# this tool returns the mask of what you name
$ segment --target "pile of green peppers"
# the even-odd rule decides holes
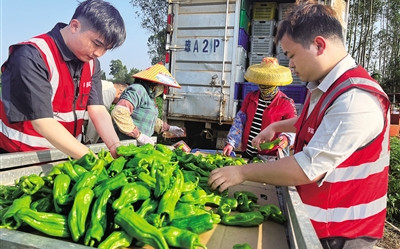
[[[70,239],[74,242],[97,248],[115,248],[150,245],[155,248],[207,248],[200,242],[199,235],[211,229],[218,223],[236,226],[257,226],[267,219],[284,224],[285,218],[279,208],[273,205],[257,205],[257,197],[254,193],[246,191],[235,192],[233,197],[228,197],[228,192],[219,193],[210,189],[207,184],[208,176],[213,169],[230,165],[241,165],[246,163],[242,158],[233,158],[221,155],[194,155],[178,149],[172,150],[162,144],[138,146],[131,144],[117,147],[119,158],[113,159],[109,153],[103,150],[97,154],[90,152],[78,160],[69,160],[55,165],[47,175],[35,175],[23,176],[12,186],[0,186],[0,227],[14,230],[30,228],[49,236]]]

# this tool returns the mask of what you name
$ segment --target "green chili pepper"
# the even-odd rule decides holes
[[[280,224],[282,224],[287,221],[279,207],[273,204],[268,204],[260,207],[259,210],[263,215],[265,220],[271,220]]]
[[[35,194],[38,191],[43,187],[45,183],[43,179],[39,176],[35,174],[32,174],[28,176],[21,176],[17,184],[21,189],[24,193],[31,195]]]
[[[113,160],[107,170],[108,174],[108,175],[112,177],[121,172],[122,172],[123,169],[127,160],[125,157],[118,157],[118,158]]]
[[[177,169],[174,172],[174,181],[171,188],[169,188],[161,198],[157,211],[161,216],[161,219],[164,220],[164,219],[168,222],[174,219],[174,213],[175,207],[181,196],[181,191],[184,181],[183,174],[181,170]]]
[[[78,164],[73,164],[73,167],[75,171],[78,175],[79,176],[80,176],[84,173],[88,171],[89,170],[87,170],[83,167]]]
[[[13,203],[9,206],[8,210],[4,214],[1,219],[2,221],[0,228],[14,229],[14,230],[20,227],[21,225],[21,220],[17,219],[15,215],[21,208],[29,208],[31,204],[32,200],[32,199],[31,195],[24,195],[19,198],[14,200]]]
[[[98,248],[101,249],[110,249],[127,248],[130,246],[133,240],[133,237],[129,235],[129,234],[122,230],[118,231],[116,230],[111,233],[106,239],[99,244]]]
[[[179,201],[176,206],[174,212],[175,216],[174,219],[186,218],[187,217],[200,214],[209,213],[203,208],[202,208],[198,205],[191,203],[187,203],[181,202]]]
[[[126,207],[118,211],[114,219],[116,224],[120,226],[123,229],[131,236],[134,238],[158,249],[165,249],[169,248],[167,243],[164,237],[160,231],[155,227],[148,223],[145,219],[141,217],[130,207]]]
[[[252,249],[252,247],[247,243],[243,243],[245,244],[235,244],[233,247],[233,249]]]
[[[31,209],[41,212],[50,212],[53,208],[53,199],[52,201],[53,196],[51,195],[47,195],[31,203]]]
[[[154,150],[154,146],[151,144],[146,144],[141,146],[137,146],[133,144],[128,144],[130,145],[122,145],[116,148],[116,151],[118,155],[126,157],[129,157],[141,152],[149,151],[150,150]]]
[[[67,217],[63,215],[55,213],[44,212],[40,212],[33,210],[29,208],[22,208],[16,213],[16,217],[36,230],[48,235],[58,237],[68,238],[70,235],[67,221]]]
[[[172,157],[173,151],[165,145],[161,144],[156,144],[155,147],[155,149],[161,152],[170,159]]]
[[[64,166],[61,168],[62,172],[66,174],[70,177],[72,181],[76,182],[79,178],[79,174],[76,172],[74,167],[70,160],[65,162],[61,164]]]
[[[92,152],[94,151],[89,150],[89,152],[76,161],[75,164],[77,164],[83,167],[87,170],[91,170],[96,163],[97,161],[96,155]]]
[[[107,221],[107,217],[106,210],[108,201],[111,196],[111,193],[109,189],[105,189],[100,196],[94,203],[91,214],[91,218],[89,226],[84,239],[84,244],[93,247],[97,241],[99,243],[104,235],[106,229]]]
[[[141,207],[137,210],[137,214],[143,218],[147,216],[146,215],[155,211],[156,211],[159,203],[158,200],[152,198],[148,198],[142,203]]]
[[[170,182],[172,175],[173,168],[172,167],[169,169],[163,165],[157,165],[156,171],[155,174],[156,179],[154,193],[155,197],[158,198],[164,194],[167,190],[169,188]]]
[[[244,227],[251,226],[256,226],[260,224],[264,221],[264,217],[260,211],[254,211],[250,212],[245,212],[239,213],[232,215],[222,216],[221,223],[225,225],[234,226],[246,226]]]
[[[169,246],[180,248],[190,249],[194,249],[200,247],[206,249],[207,247],[203,244],[200,241],[199,235],[190,231],[171,226],[168,226],[160,228],[160,230],[167,242]]]
[[[234,198],[235,198],[239,201],[242,196],[247,196],[248,199],[253,201],[253,202],[257,203],[258,199],[257,195],[252,192],[248,191],[236,191],[234,194]]]
[[[238,202],[235,198],[227,197],[221,197],[221,200],[220,205],[225,203],[228,204],[231,208],[231,210],[236,210],[236,209],[238,206]]]
[[[252,211],[256,208],[260,206],[255,203],[258,201],[258,197],[253,193],[248,191],[236,191],[234,194],[234,198],[237,199],[238,203],[238,207],[237,209],[242,212],[247,212]]]
[[[110,151],[105,151],[103,147],[100,152],[97,154],[98,158],[99,158],[105,161],[107,165],[108,164],[111,163],[114,159],[111,154]]]
[[[53,201],[56,213],[60,213],[62,209],[59,205],[64,205],[68,203],[70,199],[68,196],[69,186],[70,186],[71,178],[66,174],[60,174],[55,177],[53,187]]]
[[[149,172],[145,172],[144,171],[140,172],[137,176],[137,178],[144,182],[145,183],[152,189],[154,189],[156,186],[156,180],[155,178],[151,176]]]
[[[120,173],[112,177],[108,178],[107,180],[103,181],[95,187],[94,188],[93,190],[96,197],[98,197],[107,189],[111,191],[118,189],[122,187],[128,183],[128,180],[125,174],[121,173]]]
[[[73,241],[77,242],[85,233],[86,229],[86,222],[90,207],[92,201],[94,196],[93,190],[88,187],[84,187],[78,191],[74,199],[73,205],[68,216],[68,224]]]
[[[197,234],[200,234],[210,230],[213,229],[215,223],[212,214],[208,213],[204,213],[202,214],[194,215],[172,220],[172,222],[168,225],[191,231]]]
[[[261,150],[270,150],[274,148],[275,146],[279,145],[280,141],[280,139],[278,138],[274,140],[273,141],[260,143],[259,146]]]
[[[225,216],[230,214],[232,209],[230,205],[226,203],[223,203],[218,207],[217,212],[220,216]]]
[[[69,194],[70,198],[73,198],[77,192],[78,192],[82,189],[87,187],[88,188],[92,189],[95,185],[97,182],[97,175],[90,171],[88,171],[81,175],[76,183],[74,184],[72,189],[70,193]]]
[[[150,198],[151,194],[150,190],[146,184],[142,182],[134,182],[126,184],[122,187],[121,192],[119,198],[115,200],[112,204],[112,208],[115,210],[119,210],[125,207],[138,201],[139,200],[145,200],[149,198]]]

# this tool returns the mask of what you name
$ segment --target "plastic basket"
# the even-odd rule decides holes
[[[281,3],[279,4],[278,13],[278,20],[282,20],[288,12],[292,11],[290,10],[296,5],[293,3]]]
[[[239,32],[238,45],[242,46],[247,52],[249,48],[249,38],[247,33],[244,28],[239,28]]]
[[[307,89],[305,85],[288,85],[286,86],[279,86],[278,88],[283,92],[290,98],[292,98],[294,102],[299,104],[303,104],[305,100],[307,92]]]
[[[253,91],[255,91],[259,89],[258,84],[257,84],[250,82],[244,82],[242,85],[242,89],[241,93],[242,95],[242,99],[244,99],[247,94]]]
[[[272,57],[272,54],[259,53],[255,53],[251,52],[250,54],[249,52],[249,65],[258,64],[260,64],[263,58],[266,57]]]
[[[253,36],[250,38],[251,46],[251,52],[258,53],[272,54],[273,52],[273,45],[274,37],[271,36],[267,37],[261,37]]]
[[[275,18],[275,14],[277,7],[277,3],[275,2],[254,2],[253,7],[253,19],[256,20],[272,20]]]
[[[251,25],[251,35],[254,36],[273,36],[276,22],[275,20],[265,20],[267,21],[261,20],[252,20]]]
[[[245,33],[249,33],[250,29],[250,27],[251,21],[250,23],[250,18],[247,13],[246,10],[241,10],[239,25],[239,27],[244,29],[247,32]]]

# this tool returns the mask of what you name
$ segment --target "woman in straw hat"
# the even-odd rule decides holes
[[[278,86],[288,85],[292,82],[292,78],[290,69],[279,65],[277,59],[272,57],[267,57],[262,60],[261,64],[255,64],[250,66],[245,73],[245,79],[259,85],[259,90],[251,92],[247,94],[230,130],[226,140],[226,145],[223,150],[223,155],[230,155],[233,149],[241,143],[242,156],[250,159],[256,156],[257,154],[276,155],[278,148],[283,149],[288,152],[288,145],[293,142],[293,133],[287,133],[275,134],[281,141],[278,145],[269,150],[258,151],[251,143],[252,139],[263,129],[271,123],[277,121],[291,118],[296,116],[295,102],[278,89]]]
[[[180,88],[180,86],[168,71],[163,64],[156,64],[134,75],[135,83],[129,86],[121,96],[120,99],[111,113],[113,119],[117,127],[117,132],[120,139],[136,138],[139,145],[150,143],[150,144],[154,144],[154,142],[151,138],[154,132],[159,133],[167,131],[177,136],[181,136],[185,133],[182,128],[175,126],[171,126],[164,122],[158,118],[158,108],[155,101],[156,97],[162,94],[165,86]]]

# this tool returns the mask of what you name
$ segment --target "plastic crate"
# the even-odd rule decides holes
[[[275,18],[275,14],[277,7],[277,3],[275,2],[254,2],[253,7],[253,19],[256,20],[272,20]]]
[[[258,64],[260,64],[263,58],[266,57],[272,57],[272,54],[259,53],[255,53],[251,52],[250,54],[249,52],[249,65]]]
[[[276,22],[275,20],[265,20],[267,21],[261,20],[252,20],[251,25],[251,35],[254,36],[273,36]]]
[[[281,53],[279,54],[277,54],[277,58],[280,65],[288,67],[289,65],[289,59],[285,54]]]
[[[247,52],[249,48],[249,38],[247,33],[243,28],[239,28],[239,32],[238,45],[242,46]]]
[[[242,83],[242,90],[241,88],[242,99],[244,99],[247,94],[253,91],[259,90],[258,84],[257,84],[250,82],[246,82]]]
[[[250,18],[247,13],[246,10],[241,10],[239,25],[240,28],[243,28],[246,32],[248,34],[250,30],[250,24],[251,26]]]
[[[269,37],[265,37],[251,36],[250,41],[251,46],[250,46],[252,54],[253,53],[258,53],[271,54],[273,53],[274,37],[270,36]]]
[[[279,86],[278,88],[283,92],[290,98],[292,98],[294,102],[299,104],[303,104],[305,100],[307,92],[307,89],[305,85],[288,85],[286,86]]]
[[[288,12],[290,12],[293,7],[295,7],[295,4],[293,3],[280,3],[278,9],[278,20],[282,20]]]

